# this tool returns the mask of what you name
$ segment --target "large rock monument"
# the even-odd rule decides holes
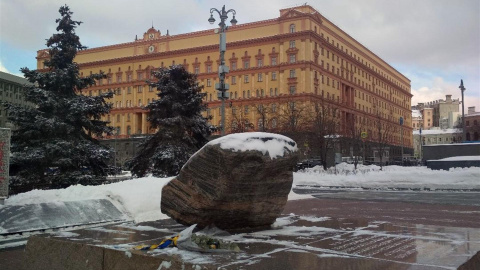
[[[265,227],[271,225],[281,213],[287,201],[293,179],[293,169],[297,160],[297,144],[289,138],[281,135],[269,133],[254,132],[228,135],[211,141],[190,158],[181,170],[178,176],[168,183],[162,190],[161,211],[180,223],[186,225],[198,224],[198,228],[213,225],[225,230],[235,230]]]

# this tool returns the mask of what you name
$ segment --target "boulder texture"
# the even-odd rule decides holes
[[[281,135],[266,133],[255,132],[228,135],[210,142],[191,157],[181,170],[178,176],[169,182],[162,190],[161,211],[183,225],[197,224],[198,228],[213,225],[225,230],[239,230],[249,228],[257,228],[271,225],[281,213],[287,201],[293,179],[293,169],[297,160],[297,144],[289,138]]]

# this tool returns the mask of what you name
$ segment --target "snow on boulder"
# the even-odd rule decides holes
[[[264,227],[271,225],[281,213],[287,201],[293,180],[293,169],[297,160],[297,144],[289,138],[278,134],[254,132],[228,135],[209,142],[193,156],[189,160],[181,170],[179,175],[165,186],[162,191],[161,211],[181,224],[188,225],[197,224],[201,228],[211,224],[225,230],[233,230]]]

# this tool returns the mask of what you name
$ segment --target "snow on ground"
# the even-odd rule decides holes
[[[480,168],[476,167],[466,168],[454,168],[447,171],[431,170],[425,167],[413,167],[385,166],[381,171],[379,166],[359,166],[357,170],[353,170],[353,165],[343,163],[324,172],[321,166],[294,173],[293,187],[309,188],[304,186],[339,187],[393,189],[397,188],[408,189],[452,189],[456,190],[463,189],[480,189]],[[64,201],[73,201],[93,199],[106,199],[110,201],[120,210],[137,222],[150,221],[169,218],[160,211],[161,190],[172,178],[164,178],[146,177],[137,179],[128,180],[116,183],[97,186],[88,186],[76,185],[65,189],[53,190],[36,190],[12,196],[5,201],[5,205],[17,205]],[[313,198],[309,195],[300,195],[291,191],[288,198],[290,200]]]
[[[450,157],[437,160],[438,161],[458,161],[475,160],[480,160],[480,156],[457,156],[453,157]]]
[[[425,167],[384,166],[382,170],[376,165],[367,166],[359,165],[355,171],[352,164],[341,163],[335,167],[329,168],[326,172],[320,165],[301,172],[294,173],[294,186],[301,185],[313,186],[336,187],[370,188],[387,189],[428,189],[432,190],[439,189],[480,189],[480,167],[460,168],[453,168],[448,171],[440,170],[432,170]]]
[[[65,201],[74,201],[96,199],[106,199],[112,202],[119,210],[124,212],[128,216],[132,218],[137,222],[149,221],[169,218],[165,214],[161,213],[160,208],[161,193],[163,186],[167,184],[173,177],[166,178],[146,177],[145,178],[133,179],[115,183],[97,186],[89,186],[75,185],[64,189],[50,190],[35,190],[28,192],[15,195],[9,198],[5,201],[5,205],[18,205]]]

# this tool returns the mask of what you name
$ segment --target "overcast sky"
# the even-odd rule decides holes
[[[325,0],[307,2],[327,18],[410,79],[413,97],[412,104],[445,98],[446,93],[457,99],[462,97],[458,87],[462,78],[466,87],[465,96],[465,110],[470,106],[476,106],[476,110],[480,112],[480,0],[469,0]],[[172,35],[213,28],[208,22],[210,8],[214,7],[220,9],[225,3],[227,9],[235,9],[237,14],[236,18],[239,24],[275,18],[279,16],[279,9],[306,3],[293,0],[231,0],[227,1],[187,0],[113,0],[109,1],[87,0],[0,0],[0,70],[19,75],[21,67],[36,68],[36,51],[45,48],[46,41],[55,31],[56,26],[55,19],[59,18],[58,8],[66,3],[74,13],[72,19],[84,22],[77,29],[76,33],[80,36],[82,44],[90,48],[133,41],[136,35],[141,36],[152,24],[164,34],[168,31]]]

